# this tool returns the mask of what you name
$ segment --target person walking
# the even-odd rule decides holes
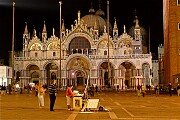
[[[38,98],[39,108],[45,107],[44,106],[44,97],[46,89],[44,89],[42,83],[39,83],[37,87],[38,95],[37,94]]]
[[[66,95],[67,103],[68,110],[72,110],[71,106],[73,94],[74,94],[72,91],[73,86],[71,85],[70,84],[66,91]]]
[[[178,84],[177,89],[177,95],[180,96],[180,84]]]
[[[172,95],[172,86],[171,81],[168,86],[169,89],[169,93],[171,97]]]
[[[52,81],[49,87],[50,103],[50,111],[54,111],[54,105],[56,98],[57,93],[56,84],[56,80],[52,80]]]

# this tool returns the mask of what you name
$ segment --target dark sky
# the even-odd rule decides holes
[[[127,29],[134,25],[133,21],[134,19],[134,12],[135,8],[136,8],[140,26],[141,26],[148,30],[148,26],[150,26],[150,33],[151,53],[157,53],[157,48],[160,43],[163,43],[163,0],[110,0],[110,21],[113,26],[114,21],[114,17],[116,17],[117,22],[119,30],[119,36],[123,30],[123,25],[126,25]],[[38,32],[42,32],[43,25],[43,21],[46,21],[48,36],[51,36],[53,27],[54,27],[56,32],[59,33],[59,0],[14,0],[16,4],[15,11],[15,50],[22,50],[22,43],[23,39],[22,38],[25,26],[25,22],[27,22],[29,31],[31,34],[34,26]],[[12,45],[12,0],[0,0],[0,42],[1,40],[0,47],[0,59],[5,59],[5,64],[8,65],[8,51],[11,51]],[[77,13],[79,9],[81,12],[81,17],[87,14],[92,2],[95,10],[98,10],[98,0],[62,0],[62,19],[64,19],[66,28],[70,28],[70,24],[74,24],[74,20],[77,19]],[[106,0],[102,0],[102,9],[106,13],[107,11]]]

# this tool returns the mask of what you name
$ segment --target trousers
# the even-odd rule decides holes
[[[54,109],[54,105],[56,98],[55,94],[50,94],[50,111],[53,111]]]

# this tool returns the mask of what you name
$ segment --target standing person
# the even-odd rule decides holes
[[[35,86],[35,96],[39,95],[38,94],[38,91],[39,83],[36,83]]]
[[[67,103],[68,110],[72,110],[71,106],[73,94],[74,94],[72,91],[73,86],[71,85],[70,84],[66,91],[66,95]]]
[[[56,98],[57,93],[56,84],[56,80],[52,80],[52,81],[49,87],[50,103],[50,111],[54,111],[54,105]]]
[[[169,90],[169,93],[171,97],[172,95],[172,88],[171,81],[168,86]]]
[[[159,89],[159,84],[157,84],[156,89],[156,96],[159,96],[159,91],[160,87]]]
[[[143,83],[141,87],[143,98],[145,95],[145,85]]]
[[[45,107],[44,106],[44,97],[46,89],[44,89],[42,83],[39,83],[37,87],[38,94],[37,97],[38,95],[39,108]]]
[[[98,85],[96,85],[95,90],[96,88],[96,94],[98,91]]]
[[[139,98],[140,96],[140,91],[141,87],[138,83],[137,90],[137,94]]]
[[[180,84],[178,84],[177,89],[177,95],[180,96]]]
[[[11,94],[12,88],[11,84],[9,84],[8,87],[9,94]]]

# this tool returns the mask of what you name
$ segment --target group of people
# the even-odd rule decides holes
[[[146,92],[145,91],[145,87],[143,83],[142,85],[138,85],[137,88],[137,94],[139,98],[142,93],[143,98],[144,97]]]
[[[172,96],[172,94],[174,90],[174,89],[171,83],[169,83],[168,88],[170,96]],[[180,96],[180,84],[178,84],[176,88],[177,92],[177,95]]]
[[[56,80],[52,80],[51,84],[49,86],[48,91],[49,89],[50,103],[50,111],[54,111],[54,106],[56,99],[57,93],[57,89],[56,85],[57,81]],[[43,83],[39,83],[38,88],[37,86],[38,95],[37,95],[38,97],[39,107],[42,108],[44,107],[44,95],[47,89],[44,88],[42,84]],[[73,86],[71,85],[67,88],[66,92],[67,106],[68,110],[73,110],[71,106],[72,102],[72,98],[74,94],[72,90]]]
[[[141,93],[144,98],[146,92],[145,91],[145,87],[142,83],[142,85],[138,85],[137,88],[137,94],[139,97]],[[168,87],[169,95],[172,96],[172,94],[174,90],[174,89],[171,83],[169,83]],[[155,92],[156,96],[159,96],[160,90],[160,86],[158,83],[155,88]],[[178,84],[176,89],[177,91],[177,95],[180,96],[180,84]]]

